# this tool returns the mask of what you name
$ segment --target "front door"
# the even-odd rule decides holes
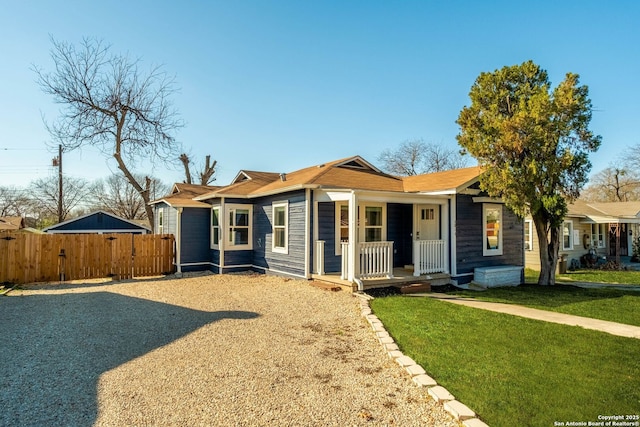
[[[416,240],[441,240],[440,227],[440,205],[419,205],[417,215],[417,223]]]

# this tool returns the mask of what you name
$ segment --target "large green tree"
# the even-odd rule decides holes
[[[481,73],[470,90],[471,105],[463,108],[457,120],[460,130],[457,139],[463,150],[474,156],[484,170],[480,180],[481,188],[491,196],[502,198],[506,206],[523,218],[529,212],[535,225],[540,244],[541,269],[538,285],[555,285],[555,269],[557,264],[560,239],[560,228],[567,211],[567,205],[576,199],[587,180],[591,165],[588,155],[599,148],[602,139],[588,128],[593,113],[587,85],[580,85],[578,74],[567,73],[564,80],[556,87],[552,89],[547,72],[531,61],[519,65],[507,66],[493,72]]]

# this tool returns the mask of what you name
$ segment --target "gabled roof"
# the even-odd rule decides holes
[[[17,216],[9,216],[5,217],[0,217],[0,231],[10,231],[22,229],[25,227],[25,222],[23,217]]]
[[[70,231],[74,229],[67,226],[77,223],[82,224],[87,219],[93,216],[105,215],[122,224],[126,224],[126,227],[131,229],[151,231],[148,225],[142,225],[137,223],[133,220],[129,220],[108,212],[102,210],[98,210],[57,224],[43,229],[44,232],[51,232],[49,231],[63,230]],[[102,228],[95,228],[95,230],[102,230]],[[90,229],[94,231],[94,228]],[[117,229],[123,229],[122,227]]]
[[[224,187],[212,186],[206,186],[193,184],[179,183],[175,183],[172,188],[171,192],[166,196],[148,203],[150,204],[154,204],[163,202],[173,207],[195,207],[210,208],[208,204],[193,199],[196,197],[211,191],[213,189],[222,188]]]
[[[244,170],[239,172],[229,186],[217,188],[206,193],[194,197],[194,201],[202,201],[219,197],[230,197],[249,198],[285,192],[305,188],[341,189],[347,189],[403,193],[429,193],[452,194],[476,182],[480,173],[480,168],[476,167],[403,178],[390,175],[383,172],[359,156],[355,156],[316,165],[287,173],[248,171]]]
[[[629,222],[640,223],[640,201],[624,202],[588,202],[581,200],[577,200],[568,206],[568,216],[581,218],[581,222],[592,223],[606,223]]]

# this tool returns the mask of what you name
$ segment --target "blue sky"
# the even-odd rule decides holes
[[[419,138],[456,149],[456,121],[461,108],[469,103],[468,92],[477,75],[531,59],[547,71],[554,86],[570,71],[581,75],[581,83],[589,86],[594,111],[591,129],[603,137],[602,147],[592,158],[594,173],[614,162],[625,148],[640,143],[637,125],[640,115],[640,30],[640,1],[466,1],[199,1],[181,2],[151,1],[28,1],[4,3],[0,9],[0,130],[0,186],[23,186],[33,179],[55,174],[50,161],[57,154],[47,148],[49,138],[40,115],[55,119],[59,107],[37,87],[31,65],[52,69],[49,37],[77,44],[84,37],[99,38],[112,45],[111,51],[142,58],[143,65],[163,64],[165,72],[175,75],[180,90],[172,99],[187,126],[175,134],[187,151],[200,160],[209,153],[219,164],[216,185],[228,184],[240,169],[283,172],[357,154],[376,164],[379,153],[406,140]],[[64,154],[64,172],[71,176],[93,180],[117,171],[113,161],[90,149]],[[151,173],[168,183],[184,179],[177,162],[174,166],[140,164],[138,172]]]

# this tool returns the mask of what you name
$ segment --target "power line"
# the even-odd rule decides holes
[[[0,147],[0,150],[7,151],[43,151],[52,152],[51,150],[43,148],[26,148],[8,147]]]

